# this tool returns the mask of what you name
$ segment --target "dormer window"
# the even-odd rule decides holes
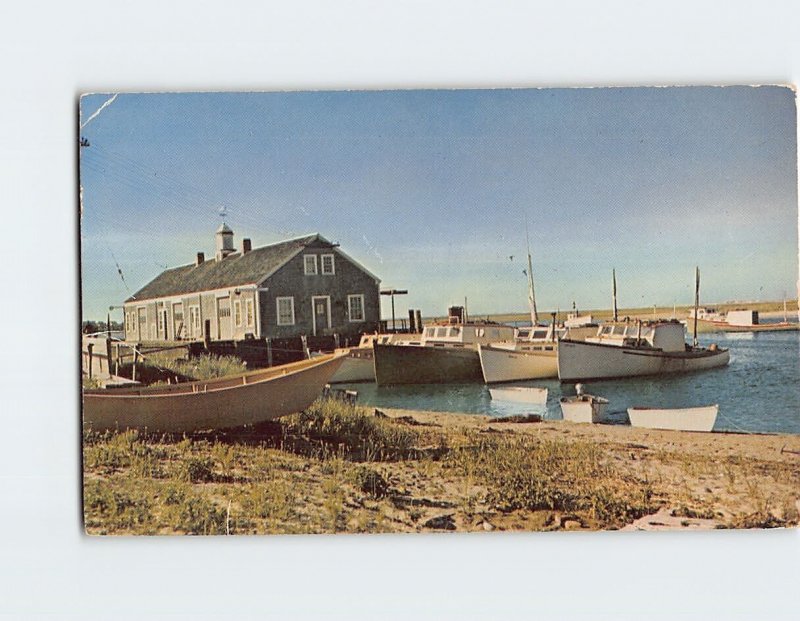
[[[304,255],[304,271],[305,275],[317,275],[317,255]]]
[[[321,256],[321,271],[323,275],[331,275],[335,274],[334,254],[325,254]]]

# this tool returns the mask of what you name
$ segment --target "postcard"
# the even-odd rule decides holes
[[[800,386],[796,92],[791,86],[771,86],[175,93],[92,93],[81,96],[77,133],[81,221],[81,336],[84,527],[90,535],[201,535],[452,532],[662,530],[796,527],[800,519]]]

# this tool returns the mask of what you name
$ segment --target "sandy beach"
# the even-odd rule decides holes
[[[504,422],[484,416],[392,409],[353,408],[326,402],[314,409],[253,430],[175,438],[143,438],[131,433],[85,439],[85,527],[90,534],[238,534],[285,533],[594,530],[635,530],[796,527],[800,510],[800,435],[783,435],[676,432],[562,422]]]

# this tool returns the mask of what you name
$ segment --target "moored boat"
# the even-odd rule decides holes
[[[463,320],[463,309],[455,306],[451,310],[449,323],[425,326],[419,344],[384,344],[377,342],[373,344],[376,382],[379,386],[392,385],[435,383],[473,382],[482,381],[482,372],[477,348],[479,344],[488,344],[493,341],[512,340],[514,333],[514,327],[488,322],[471,322]]]
[[[417,335],[397,333],[389,334],[367,334],[363,335],[357,347],[340,350],[345,356],[341,366],[331,378],[329,383],[344,383],[375,382],[375,374],[373,343],[389,344],[402,342],[408,344],[413,344]]]
[[[613,323],[603,326],[596,337],[589,337],[582,341],[563,339],[558,345],[558,377],[563,382],[568,382],[690,372],[724,366],[730,362],[729,350],[712,345],[708,348],[685,344],[685,327],[677,321],[640,322]]]
[[[579,423],[597,423],[602,421],[607,406],[609,402],[604,398],[583,393],[583,385],[579,384],[576,387],[577,396],[561,397],[560,402],[563,420]]]
[[[311,359],[234,376],[155,387],[96,390],[85,390],[83,396],[83,424],[85,428],[97,431],[133,429],[150,432],[177,433],[229,428],[258,423],[304,410],[316,399],[345,358],[340,354],[330,354]]]
[[[513,341],[495,342],[488,345],[479,345],[478,349],[484,381],[488,384],[536,379],[555,378],[558,374],[557,357],[558,341],[562,338],[582,339],[597,333],[597,326],[584,325],[580,327],[555,329],[551,326],[536,326],[518,329],[516,337]]]
[[[638,407],[632,407],[627,410],[631,426],[657,429],[708,432],[712,431],[718,414],[718,404],[708,406],[687,408],[665,409]]]
[[[544,388],[521,386],[505,386],[505,387],[490,388],[490,393],[492,400],[505,401],[538,405],[543,405],[547,403],[548,389]]]

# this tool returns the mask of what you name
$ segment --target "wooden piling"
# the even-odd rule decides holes
[[[93,377],[93,353],[92,353],[94,345],[93,343],[87,343],[88,361],[88,375],[90,379]]]
[[[416,309],[415,312],[415,321],[417,332],[418,333],[422,333],[423,329],[422,317],[420,309]]]

